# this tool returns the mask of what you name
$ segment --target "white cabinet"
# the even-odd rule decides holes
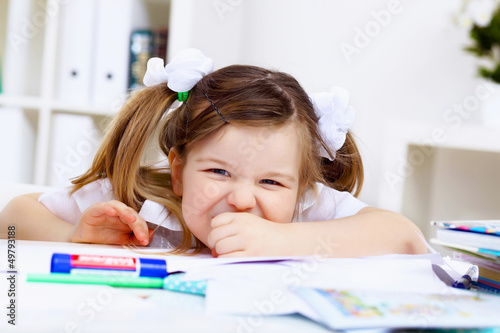
[[[127,93],[129,62],[130,34],[134,30],[169,26],[170,1],[164,0],[0,0],[0,60],[2,76],[2,92],[0,96],[0,180],[55,186],[68,185],[68,179],[80,174],[89,166],[102,137],[102,132],[111,116],[116,112]]]

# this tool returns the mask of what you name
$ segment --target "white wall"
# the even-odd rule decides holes
[[[475,76],[475,59],[462,50],[467,42],[467,31],[453,23],[453,17],[458,12],[461,2],[454,0],[392,1],[386,0],[342,1],[314,0],[213,0],[173,0],[171,16],[169,56],[184,47],[198,47],[214,59],[218,68],[234,63],[254,64],[286,71],[295,76],[309,92],[328,90],[332,84],[347,87],[351,93],[351,103],[357,111],[357,117],[353,130],[358,139],[366,167],[366,180],[361,199],[372,205],[387,206],[379,195],[379,188],[383,186],[385,165],[397,162],[402,156],[395,156],[384,159],[388,120],[400,120],[408,123],[421,122],[437,126],[449,126],[444,119],[445,111],[472,94],[479,81]],[[475,124],[479,122],[479,112],[473,112],[463,123]],[[357,51],[347,58],[340,47],[358,46]],[[360,31],[372,36],[363,40]]]

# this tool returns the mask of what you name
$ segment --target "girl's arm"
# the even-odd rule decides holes
[[[71,233],[75,226],[59,218],[47,209],[45,206],[37,201],[41,193],[33,193],[20,196],[15,198],[8,203],[4,210],[0,212],[0,238],[7,238],[8,225],[16,225],[16,239],[29,240],[58,241],[63,242],[69,241]]]
[[[361,209],[356,215],[330,221],[283,223],[275,223],[248,213],[224,213],[217,216],[212,220],[212,230],[208,237],[207,245],[215,250],[220,257],[229,256],[322,255],[333,257],[354,257],[389,254],[421,254],[426,253],[426,246],[422,240],[423,236],[418,228],[411,221],[399,214],[388,211],[369,207]]]
[[[422,240],[424,237],[418,227],[402,215],[388,211],[367,206],[354,215],[332,221],[294,223],[290,224],[290,236],[293,244],[292,248],[293,254],[306,253],[316,255],[325,255],[335,257],[353,257],[388,254],[424,254],[427,250],[426,246]]]
[[[37,193],[24,195],[13,199],[0,214],[0,238],[7,238],[8,226],[16,225],[16,239],[28,240],[93,243],[106,244],[126,244],[147,245],[153,236],[153,231],[148,228],[146,222],[133,209],[118,201],[100,202],[93,204],[83,212],[78,223],[74,225],[59,218],[37,200],[41,194]]]

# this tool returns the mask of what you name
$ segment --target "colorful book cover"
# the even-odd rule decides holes
[[[168,29],[166,28],[156,28],[152,30],[152,34],[153,42],[152,44],[153,50],[152,56],[162,58],[167,64],[167,55],[168,33]]]
[[[136,30],[132,32],[130,39],[130,58],[129,81],[129,89],[134,89],[143,87],[143,78],[146,72],[148,60],[152,57],[158,57],[163,59],[166,65],[167,59],[167,52],[168,32],[168,28],[153,28],[155,29],[141,30]]]
[[[132,32],[130,44],[130,57],[129,80],[129,89],[135,89],[143,86],[143,78],[146,72],[148,60],[152,57],[153,51],[153,39],[151,30],[137,30]]]
[[[457,291],[453,288],[440,294],[393,293],[383,292],[302,288],[298,288],[296,292],[318,315],[322,323],[328,327],[336,330],[370,328],[416,328],[420,329],[441,328],[475,328],[496,327],[500,326],[500,299],[497,295],[467,291]]]
[[[461,252],[472,255],[483,257],[486,259],[491,259],[496,262],[500,257],[500,251],[498,251],[477,247],[456,243],[443,241],[442,240],[433,238],[430,242],[450,249],[456,251]]]
[[[472,232],[493,235],[500,236],[500,220],[458,220],[456,221],[431,221],[431,225],[444,229],[459,230]]]

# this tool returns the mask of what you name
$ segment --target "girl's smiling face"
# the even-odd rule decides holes
[[[211,229],[211,219],[220,214],[226,212],[246,212],[274,222],[283,223],[291,222],[294,213],[299,191],[300,150],[296,127],[292,124],[275,127],[252,127],[227,124],[222,129],[190,147],[185,161],[181,161],[175,154],[169,155],[175,195],[182,196],[182,213],[187,226],[194,235],[205,244]]]

